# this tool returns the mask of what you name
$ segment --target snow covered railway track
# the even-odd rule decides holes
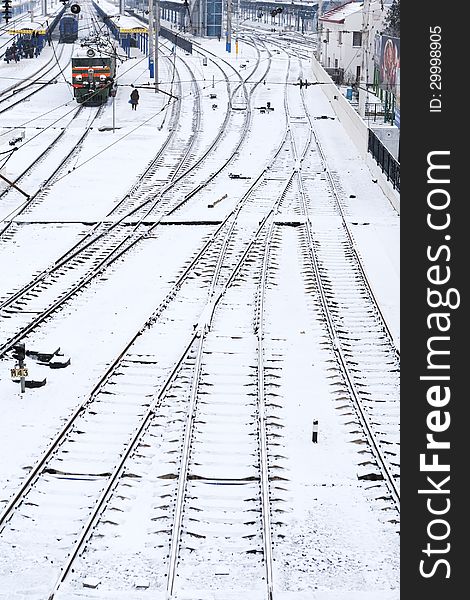
[[[184,188],[191,186],[190,178],[193,172],[210,154],[219,143],[225,132],[230,115],[228,108],[228,100],[230,96],[230,82],[226,72],[215,63],[221,71],[226,83],[227,109],[223,120],[208,148],[203,150],[199,156],[196,147],[203,145],[200,134],[203,129],[202,124],[205,118],[202,103],[202,94],[193,70],[182,57],[177,57],[190,76],[191,93],[187,95],[193,99],[192,113],[193,117],[190,132],[180,121],[182,102],[178,102],[177,116],[173,118],[170,127],[170,134],[157,155],[125,196],[106,217],[111,217],[125,215],[134,219],[140,219],[144,214],[146,218],[155,218],[155,208],[160,214],[163,207],[174,206],[175,191],[180,190],[174,188],[178,183],[188,181]],[[177,70],[179,87],[181,91],[181,78]],[[170,62],[173,55],[169,53],[168,58]]]
[[[315,284],[319,293],[331,343],[335,351],[338,366],[342,374],[346,393],[352,403],[358,427],[359,442],[369,444],[372,460],[364,460],[359,478],[366,480],[383,481],[386,487],[385,493],[391,500],[396,511],[400,511],[399,471],[399,353],[368,279],[365,269],[356,250],[336,187],[305,102],[304,94],[292,91],[286,95],[286,110],[290,120],[299,124],[299,113],[303,109],[303,135],[293,135],[293,148],[297,165],[296,178],[301,201],[300,205]],[[309,134],[305,138],[305,128]]]
[[[194,196],[207,189],[217,176],[225,170],[236,157],[249,131],[252,117],[251,98],[258,85],[264,80],[271,64],[269,55],[265,65],[260,53],[257,49],[257,57],[255,65],[244,79],[231,64],[205,49],[203,53],[222,71],[227,87],[228,104],[224,119],[212,141],[199,157],[194,159],[190,167],[183,173],[176,176],[168,187],[163,189],[160,194],[163,198],[170,190],[172,198],[176,205],[171,214],[176,213],[181,208]],[[231,69],[238,79],[237,83],[231,90],[230,83],[230,78],[227,73],[227,66]],[[246,85],[262,65],[262,74],[258,74],[249,91]],[[152,214],[150,210],[148,217]]]
[[[290,56],[307,60],[311,60],[311,55],[315,48],[310,44],[307,43],[303,44],[293,39],[291,40],[284,35],[282,36],[270,34],[253,28],[246,27],[246,31],[242,32],[241,37],[244,41],[250,40],[260,42],[264,44],[274,46],[276,53],[287,50]]]
[[[78,584],[93,580],[109,579],[106,584],[114,585],[123,572],[112,568],[106,573],[102,563],[96,561],[96,554],[101,553],[114,526],[118,529],[126,517],[122,504],[128,504],[130,487],[134,498],[144,495],[143,502],[135,502],[148,519],[146,539],[150,549],[143,560],[152,580],[151,588],[164,592],[169,599],[189,582],[190,591],[194,593],[195,584],[207,586],[213,573],[221,590],[242,589],[254,585],[259,598],[272,598],[272,562],[268,464],[264,399],[264,368],[259,346],[262,327],[253,323],[262,319],[262,295],[266,282],[266,249],[272,229],[267,230],[290,185],[289,178],[273,203],[272,196],[264,200],[269,207],[255,231],[247,227],[243,218],[231,223],[211,269],[211,281],[205,310],[200,313],[191,340],[180,357],[171,377],[158,394],[158,408],[133,440],[125,454],[129,459],[121,478],[108,487],[112,497],[104,493],[66,565],[50,599],[67,597]],[[167,315],[168,320],[179,328],[183,306],[173,302]],[[227,367],[236,380],[240,395],[231,393],[221,379]],[[158,504],[148,509],[147,487],[150,483]],[[209,499],[204,510],[196,501],[195,493]],[[258,189],[254,189],[248,201],[254,205],[259,203]],[[228,294],[246,297],[239,306]],[[132,559],[138,561],[137,571],[145,570],[140,556]],[[225,342],[239,339],[235,347],[228,350]],[[221,451],[214,456],[214,434]],[[122,547],[114,557],[119,560],[126,551]],[[255,296],[253,304],[246,301],[247,293]],[[195,572],[188,579],[183,575],[194,568]],[[117,394],[125,382],[117,380]],[[202,559],[205,564],[204,571],[198,568]],[[237,456],[233,457],[234,443],[237,449]],[[237,318],[233,320],[233,310],[237,310]],[[154,327],[163,326],[161,319]],[[146,340],[146,348],[154,347]],[[259,368],[262,373],[256,383]]]
[[[383,329],[374,317],[372,304],[365,301],[364,287],[357,273],[351,275],[352,264],[344,257],[348,250],[344,243],[334,243],[325,236],[321,237],[306,214],[305,232],[314,275],[314,280],[320,295],[325,320],[338,367],[344,382],[345,401],[349,400],[352,404],[343,406],[344,414],[350,414],[357,427],[352,433],[357,439],[356,443],[368,446],[369,450],[362,452],[371,458],[365,456],[358,476],[362,481],[385,482],[385,491],[376,497],[389,497],[398,513],[400,509],[399,474],[399,433],[398,368],[393,351]],[[332,264],[342,256],[340,268],[332,269]]]
[[[214,140],[205,153],[182,173],[178,175],[180,165],[186,160],[187,152],[180,158],[180,164],[176,166],[173,179],[155,194],[151,181],[157,171],[154,167],[165,149],[163,147],[140,178],[139,184],[133,187],[118,207],[129,206],[128,211],[115,222],[102,223],[95,226],[88,235],[47,270],[39,274],[29,283],[9,297],[4,299],[0,306],[0,318],[3,317],[6,338],[0,346],[0,356],[12,348],[14,344],[41,324],[95,277],[155,230],[162,218],[172,215],[196,193],[205,187],[234,157],[244,138],[250,123],[249,114],[243,118],[241,129],[236,147],[231,149],[229,158],[213,173],[195,188],[181,197],[174,193],[176,185],[187,178],[210,154],[224,136],[231,113],[228,112]],[[128,233],[122,224],[131,217],[135,220]],[[150,227],[143,225],[146,219],[150,219],[153,223]],[[114,215],[113,211],[107,216],[111,219]],[[176,121],[180,111],[176,111]],[[172,138],[170,133],[166,143]],[[45,296],[46,305],[41,300]],[[136,202],[138,207],[131,208]],[[70,270],[72,277],[67,274]],[[56,170],[52,177],[56,176]],[[145,199],[141,200],[143,194]]]
[[[174,56],[171,51],[164,54],[168,67],[169,77],[173,69],[172,85],[170,93],[173,93],[173,85],[176,84],[178,101],[174,102],[168,126],[169,134],[155,156],[140,175],[130,189],[108,214],[105,218],[136,217],[136,213],[144,211],[146,206],[156,198],[161,190],[169,183],[173,183],[179,172],[187,166],[198,140],[201,128],[201,118],[202,110],[200,89],[196,82],[196,78],[189,64],[180,57],[180,61],[190,78],[190,87],[187,91],[183,86],[180,71],[173,62]],[[185,106],[185,111],[193,114],[192,121],[182,119],[183,96],[191,97],[191,107]]]
[[[212,323],[200,341],[191,388],[172,533],[167,594],[171,598],[186,593],[201,594],[209,588],[227,592],[250,591],[251,597],[271,599],[273,590],[272,563],[271,515],[266,419],[264,401],[264,367],[262,343],[262,299],[266,282],[265,249],[270,246],[271,227],[249,252],[243,271],[219,306]]]
[[[33,527],[34,549],[29,547],[31,561],[23,561],[23,565],[41,566],[42,590],[51,589],[51,583],[60,569],[60,577],[50,597],[55,594],[87,540],[97,518],[104,508],[110,492],[119,480],[126,459],[133,451],[147,425],[154,417],[161,401],[179,369],[209,323],[215,307],[238,272],[273,212],[273,206],[255,232],[238,221],[244,205],[242,201],[236,214],[221,226],[169,290],[165,300],[155,314],[135,336],[103,377],[88,400],[80,406],[7,506],[0,518],[0,526],[3,530],[1,544],[19,549],[12,554],[20,554]],[[206,298],[201,298],[201,281],[194,271],[196,266],[200,271],[211,274]],[[61,503],[61,510],[52,527],[47,516],[55,515],[56,502]],[[174,350],[157,357],[154,349],[163,345]],[[109,434],[104,445],[100,431],[105,422]],[[188,324],[199,319],[198,329],[193,334]],[[67,549],[71,556],[63,566]],[[170,302],[178,293],[180,302]],[[48,561],[44,564],[43,554],[47,551]],[[207,298],[206,310],[201,311]],[[229,264],[225,264],[226,256],[230,258]],[[99,446],[102,454],[96,454]]]
[[[43,167],[43,162],[52,154],[51,159],[56,161],[49,175],[41,183],[38,189],[30,195],[27,199],[18,206],[18,193],[14,187],[9,187],[0,193],[3,207],[10,211],[8,219],[3,218],[7,223],[0,232],[0,237],[6,233],[11,225],[14,217],[27,214],[33,208],[35,204],[42,201],[57,178],[59,178],[72,160],[79,154],[86,139],[92,130],[94,123],[103,110],[103,105],[89,113],[81,106],[76,109],[68,125],[72,123],[78,124],[82,117],[84,121],[84,129],[82,133],[75,134],[67,133],[67,129],[62,130],[60,134],[56,136],[43,152],[14,180],[15,185],[26,176],[32,173],[38,166]],[[56,152],[60,157],[55,156]]]
[[[0,115],[14,108],[14,107],[27,100],[48,86],[55,83],[56,78],[61,74],[61,69],[57,70],[57,61],[61,59],[66,45],[61,43],[60,48],[57,56],[53,55],[46,64],[42,66],[33,74],[26,79],[18,82],[0,91]],[[48,75],[47,81],[43,80]],[[52,62],[52,66],[48,67]]]
[[[139,227],[142,220],[131,227],[124,226],[123,221],[129,217],[135,217],[135,202],[141,210],[148,202],[157,202],[151,181],[157,170],[155,166],[168,145],[174,137],[181,110],[181,103],[177,103],[172,115],[170,125],[171,131],[155,158],[141,175],[139,181],[118,205],[118,209],[132,197],[129,211],[113,222],[114,210],[106,216],[108,220],[97,224],[73,247],[60,257],[49,268],[35,276],[32,280],[9,296],[0,301],[0,318],[3,317],[6,336],[11,338],[0,346],[0,355],[7,351],[20,339],[39,325],[51,314],[58,309],[73,295],[79,291],[100,272],[111,264],[146,236],[152,233],[153,228]],[[1,233],[6,233],[14,225],[11,221]],[[172,211],[172,205],[165,212],[162,208],[160,217]],[[176,172],[185,158],[185,154],[175,168]],[[147,199],[143,202],[139,201],[145,192]],[[59,172],[60,167],[55,169],[51,179]],[[21,213],[29,206],[29,202],[22,207]],[[40,298],[45,295],[45,307]],[[142,217],[148,216],[146,211]],[[171,188],[174,183],[167,187]]]

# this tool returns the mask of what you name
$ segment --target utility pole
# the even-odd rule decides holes
[[[237,0],[237,4],[236,21],[236,30],[235,45],[236,55],[238,58],[238,46],[239,26],[239,20],[240,4],[240,0]]]
[[[202,37],[203,33],[203,11],[204,9],[202,0],[199,0],[198,9],[198,19],[197,34]]]
[[[359,113],[362,118],[365,118],[366,108],[366,101],[368,93],[367,86],[367,73],[368,61],[369,39],[369,28],[370,6],[370,0],[364,0],[363,7],[362,34],[362,38],[361,42],[362,52],[361,68],[359,86]]]
[[[115,99],[117,92],[117,83],[114,81],[111,85],[110,90],[110,94],[112,97],[112,123],[113,121],[112,127],[113,135],[115,132]],[[116,46],[113,46],[114,52],[114,59],[116,65],[117,63],[117,51]]]
[[[155,93],[157,93],[159,86],[158,80],[159,78],[159,70],[158,66],[159,54],[159,42],[160,20],[160,0],[157,0],[156,9],[156,13],[155,36],[155,54],[154,58],[155,70]]]
[[[226,50],[227,52],[231,53],[231,37],[232,33],[231,29],[232,7],[232,0],[227,0],[227,29]]]
[[[322,14],[323,8],[323,0],[319,0],[317,10],[317,39],[316,58],[319,63],[321,63],[321,58],[322,38],[322,26],[320,22],[320,18]]]
[[[47,14],[47,0],[41,0],[41,14],[42,16],[46,16]],[[34,11],[32,8],[31,15],[31,19],[33,22],[33,17]]]
[[[153,0],[148,0],[149,17],[148,20],[148,37],[149,45],[148,43],[149,61],[149,66],[150,78],[154,78],[154,25],[153,4]]]
[[[119,0],[119,13],[120,15],[124,15],[125,13],[125,0]]]

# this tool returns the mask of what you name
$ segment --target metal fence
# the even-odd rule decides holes
[[[400,163],[392,156],[388,150],[371,129],[369,129],[368,149],[387,177],[387,180],[391,182],[394,188],[399,192],[400,190]]]
[[[333,81],[335,83],[338,85],[342,85],[344,80],[344,69],[340,68],[324,67],[325,70],[330,77]]]
[[[160,35],[164,38],[168,39],[172,43],[183,49],[185,51],[192,54],[192,43],[188,40],[180,36],[176,33],[160,25]]]

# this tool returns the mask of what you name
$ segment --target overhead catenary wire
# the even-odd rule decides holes
[[[74,169],[57,178],[55,181],[57,182],[70,175],[83,166],[101,155],[109,149],[117,144],[154,119],[167,109],[172,99],[170,97],[166,104],[159,110],[147,119],[128,132],[123,135],[93,155],[83,162],[78,164]],[[26,141],[21,147],[23,147],[30,142],[35,139],[45,131],[67,116],[77,108],[75,107],[69,111],[54,122]],[[132,65],[132,67],[115,79],[121,78],[133,68],[148,58],[145,56],[141,59]],[[173,63],[173,76],[170,84],[173,85],[174,79],[175,63]],[[191,96],[190,92],[188,95],[183,95],[181,99]],[[236,73],[229,76],[229,79],[236,76]],[[285,85],[285,82],[278,82],[279,85]],[[65,106],[70,103],[68,102],[60,106]],[[266,58],[259,62],[262,62],[269,59]],[[225,80],[220,80],[219,83],[221,83]],[[25,126],[23,124],[17,127]]]

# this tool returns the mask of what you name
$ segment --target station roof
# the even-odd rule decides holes
[[[106,0],[95,0],[97,5],[117,27],[121,33],[148,33],[148,29],[147,25],[135,17],[127,15],[128,14],[121,15],[118,7]]]
[[[47,25],[46,20],[42,21],[35,20],[22,23],[18,23],[16,28],[8,29],[8,33],[13,35],[20,34],[26,34],[34,32],[38,32],[40,34],[46,34]]]
[[[122,15],[116,14],[118,15],[109,15],[112,20],[116,25],[121,33],[148,33],[148,26],[144,23],[136,18],[132,16]]]
[[[363,2],[358,2],[351,0],[351,1],[333,9],[325,13],[320,17],[320,21],[335,23],[344,23],[345,18],[357,12],[362,11],[363,6]]]

